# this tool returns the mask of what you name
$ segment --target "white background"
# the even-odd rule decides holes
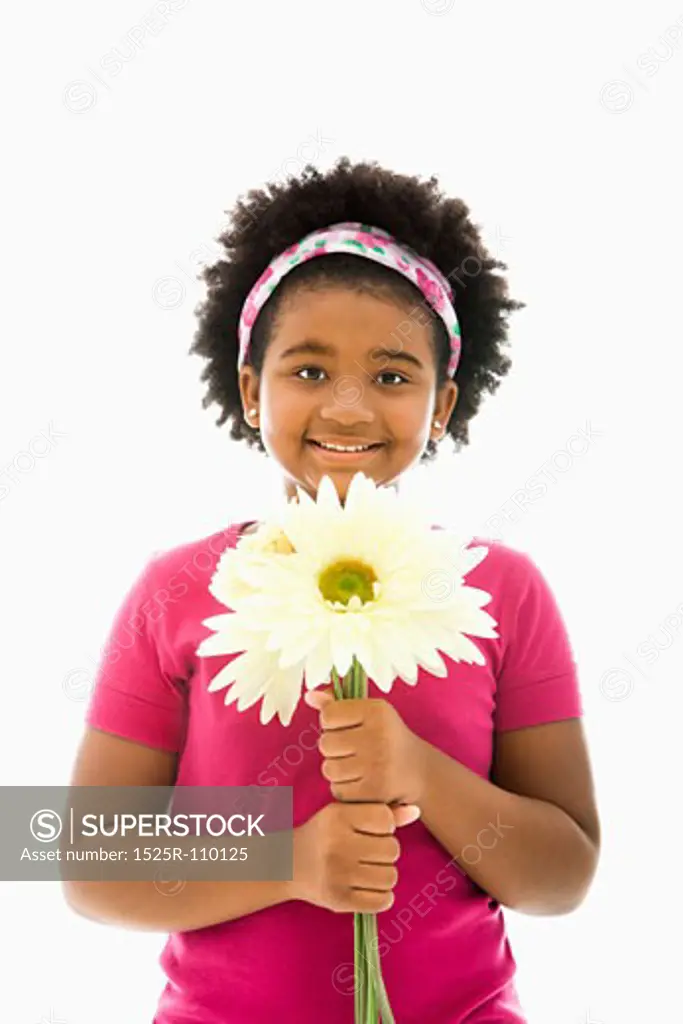
[[[531,1024],[629,1024],[672,1019],[680,1002],[679,788],[677,779],[683,619],[679,497],[681,458],[681,102],[683,78],[683,5],[677,3],[554,5],[403,0],[226,4],[213,0],[183,0],[144,28],[155,7],[138,0],[103,6],[67,0],[12,11],[3,57],[2,322],[0,528],[3,611],[3,740],[0,758],[2,784],[66,784],[81,733],[90,673],[118,603],[150,553],[206,535],[238,518],[259,518],[280,488],[271,468],[215,427],[217,409],[201,411],[200,361],[189,357],[200,264],[216,257],[215,238],[236,195],[314,162],[323,169],[344,154],[419,175],[437,174],[446,192],[465,198],[492,249],[508,263],[512,294],[529,305],[511,319],[512,372],[471,425],[471,446],[457,458],[448,453],[408,481],[433,508],[435,521],[469,522],[534,556],[557,594],[580,664],[586,719],[604,832],[600,872],[587,902],[571,916],[552,919],[507,914],[521,996]],[[57,884],[3,884],[2,1019],[15,1024],[149,1024],[164,981],[156,960],[165,936],[111,929],[79,918],[66,908]],[[543,497],[514,503],[539,471],[548,486]],[[572,440],[581,429],[591,432],[587,446]]]

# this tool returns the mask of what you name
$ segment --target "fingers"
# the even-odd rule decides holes
[[[393,906],[395,899],[393,891],[383,892],[379,892],[362,889],[351,889],[350,891],[353,897],[353,911],[360,913],[376,914],[388,910]]]
[[[372,712],[369,707],[372,701],[365,699],[345,699],[325,701],[320,711],[320,724],[324,730],[336,731],[336,730],[361,726]],[[311,691],[308,696],[313,697],[316,691]]]
[[[396,823],[394,810],[386,804],[380,803],[360,803],[358,804],[342,804],[343,812],[350,827],[356,832],[362,835],[379,836],[390,836],[395,832]]]
[[[388,866],[396,863],[400,857],[401,849],[399,841],[393,836],[365,836],[359,841],[358,850],[358,863],[377,864]]]
[[[362,771],[360,760],[357,756],[353,754],[349,756],[325,760],[322,765],[322,774],[331,784],[338,784],[362,780]]]
[[[332,795],[338,801],[349,804],[361,804],[381,800],[385,800],[383,794],[373,786],[370,786],[365,779],[360,778],[336,783],[332,783],[330,787]]]
[[[394,888],[398,880],[398,871],[394,865],[372,864],[361,862],[356,867],[350,888],[368,890],[379,892],[387,892]]]
[[[318,748],[323,758],[330,758],[345,757],[357,752],[360,736],[359,727],[351,727],[347,729],[341,729],[325,732],[320,735],[318,742]]]
[[[396,826],[399,827],[413,823],[421,816],[421,809],[416,805],[400,805],[392,809]]]
[[[305,693],[304,698],[305,703],[317,710],[321,710],[327,704],[335,700],[333,690],[318,688],[309,691]]]

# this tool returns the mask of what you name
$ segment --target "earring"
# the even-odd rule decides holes
[[[253,408],[248,411],[248,416],[250,419],[257,415],[257,409]]]
[[[442,426],[442,425],[439,420],[434,420],[434,425],[435,427],[440,429]]]

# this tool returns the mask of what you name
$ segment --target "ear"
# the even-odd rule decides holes
[[[240,371],[239,376],[239,385],[240,395],[246,419],[246,413],[249,409],[254,407],[258,408],[259,398],[259,382],[258,377],[254,369],[250,364],[246,364]]]
[[[443,426],[434,429],[439,439],[445,435],[447,426],[457,402],[459,389],[453,380],[448,380],[440,390],[438,394],[434,409],[433,420],[437,420]]]

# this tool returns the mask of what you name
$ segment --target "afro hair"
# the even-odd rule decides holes
[[[189,352],[207,360],[200,379],[208,385],[202,403],[205,409],[215,402],[220,410],[217,426],[231,420],[231,437],[265,452],[259,433],[244,420],[238,380],[238,324],[244,301],[272,258],[314,230],[336,222],[353,221],[382,228],[422,256],[432,261],[450,281],[462,336],[460,361],[455,375],[459,398],[446,429],[457,449],[469,443],[468,423],[478,411],[483,391],[494,392],[512,364],[500,348],[507,343],[508,315],[526,304],[509,298],[507,280],[497,272],[508,267],[488,253],[462,199],[444,197],[434,176],[426,181],[384,169],[375,162],[352,163],[344,156],[326,174],[307,164],[298,177],[267,184],[263,190],[251,190],[237,201],[227,228],[217,239],[226,255],[200,273],[208,288],[205,300],[194,310],[199,323]],[[248,360],[260,376],[265,352],[284,298],[300,288],[347,287],[394,299],[401,305],[425,304],[419,289],[395,271],[353,254],[333,253],[295,266],[270,296],[253,325]],[[437,388],[446,383],[449,352],[447,333],[439,317],[430,312],[437,367]],[[436,442],[429,440],[421,459],[426,462],[436,455]]]

